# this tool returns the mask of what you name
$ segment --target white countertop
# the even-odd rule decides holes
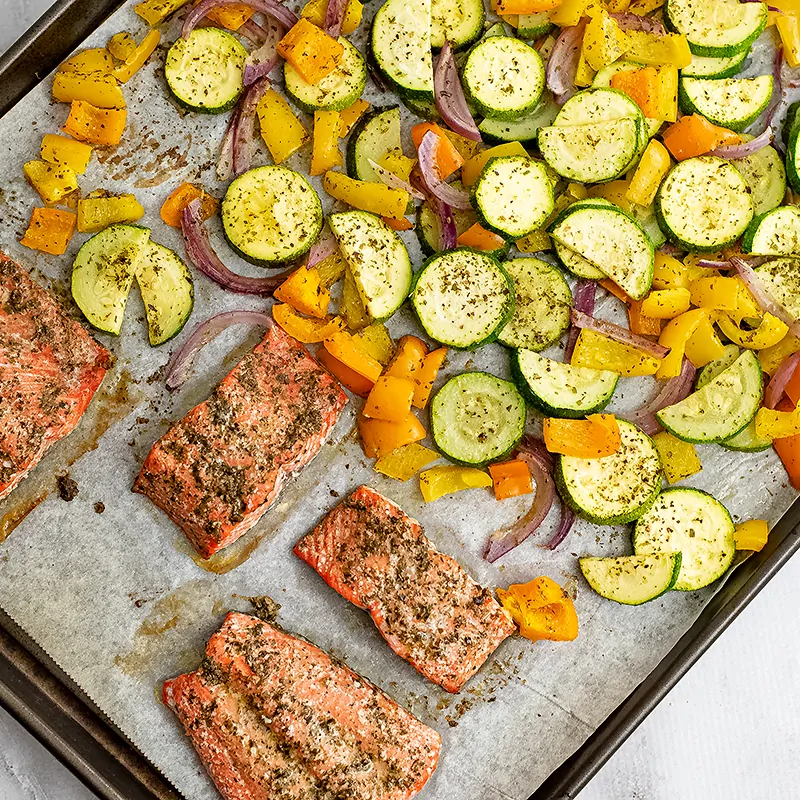
[[[800,798],[800,659],[800,559],[795,559],[779,574],[622,747],[580,795],[580,800],[782,800]],[[94,800],[94,796],[7,714],[0,709],[0,800]],[[49,6],[49,0],[0,0],[0,52],[7,48]]]

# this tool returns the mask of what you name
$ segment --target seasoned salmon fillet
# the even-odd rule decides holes
[[[184,532],[202,557],[207,558],[239,538],[256,523],[276,498],[286,478],[298,471],[317,454],[348,400],[337,382],[315,362],[304,346],[274,325],[270,328],[261,343],[248,353],[217,387],[208,400],[195,407],[152,446],[132,489],[151,498]]]
[[[0,253],[0,500],[6,497],[53,444],[70,433],[77,425],[111,364],[110,353],[95,341],[77,321],[71,319],[49,292],[32,280],[26,270]]]
[[[298,542],[294,552],[316,570],[331,587],[351,602],[368,611],[383,637],[397,654],[411,663],[421,674],[450,692],[458,692],[506,637],[516,630],[507,613],[488,590],[475,583],[454,559],[437,551],[425,535],[419,523],[405,514],[396,504],[369,487],[361,486],[325,516],[316,528]]]
[[[164,699],[177,713],[207,769],[226,800],[312,800],[406,800],[418,794],[435,769],[441,745],[440,735],[407,712],[372,684],[312,644],[292,636],[255,617],[233,611],[209,641],[204,662],[198,670],[164,683]]]

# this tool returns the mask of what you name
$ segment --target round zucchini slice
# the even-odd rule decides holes
[[[735,160],[735,167],[741,173],[750,189],[753,202],[755,215],[761,215],[781,205],[785,196],[786,186],[786,172],[782,158],[774,147],[766,146],[751,155]]]
[[[484,372],[467,372],[449,379],[435,395],[431,405],[431,421],[432,435],[437,448],[449,459],[457,463],[478,466],[500,459],[512,451],[522,438],[526,419],[526,405],[514,384]]]
[[[517,141],[524,143],[531,143],[536,141],[540,128],[551,126],[559,110],[548,91],[539,104],[529,113],[513,121],[506,121],[488,118],[484,118],[478,126],[484,141],[502,143]]]
[[[441,49],[447,40],[456,51],[467,47],[479,39],[483,31],[486,15],[483,0],[431,0],[431,26],[430,39],[431,47]]]
[[[473,349],[494,340],[510,318],[514,308],[514,291],[512,279],[496,259],[486,253],[466,248],[460,248],[431,257],[416,274],[411,294],[411,300],[422,326],[432,338],[446,345],[463,349]]]
[[[800,258],[778,258],[765,263],[755,269],[757,275],[770,297],[781,306],[795,319],[800,319]]]
[[[587,557],[579,559],[579,564],[584,577],[595,592],[607,599],[626,605],[639,605],[657,598],[674,587],[680,571],[681,553],[657,553],[650,555],[639,555],[610,558],[601,558]]]
[[[724,79],[711,79],[682,77],[679,84],[679,103],[683,112],[689,114],[697,113],[705,117],[712,123],[732,130],[741,132],[756,120],[769,103],[773,89],[773,79],[771,75],[762,75],[755,78],[743,79],[732,78]]]
[[[348,175],[359,180],[382,183],[370,161],[378,162],[390,149],[401,148],[401,118],[399,105],[386,108],[376,109],[363,115],[353,128],[348,141],[346,153],[346,167]]]
[[[243,90],[243,73],[247,52],[240,42],[228,31],[212,27],[195,28],[187,38],[178,38],[168,51],[164,65],[164,73],[168,87],[180,105],[190,110],[212,114],[222,113],[232,108],[236,103]]]
[[[323,224],[323,214],[319,197],[306,178],[291,169],[280,166],[263,166],[244,173],[230,184],[221,205],[221,214],[225,236],[229,244],[242,258],[256,265],[276,267],[299,258],[307,252],[319,235]]]
[[[766,27],[768,19],[768,8],[766,3],[741,3],[737,0],[666,0],[664,20],[671,29],[686,36],[691,52],[698,55],[721,58],[730,57],[748,49]]]
[[[694,591],[705,587],[717,580],[729,569],[735,553],[734,524],[728,511],[719,501],[699,489],[674,488],[663,492],[648,511],[637,521],[633,536],[633,544],[636,555],[645,555],[667,553],[681,553],[681,568],[673,588],[680,591]]]
[[[611,455],[592,459],[563,456],[558,457],[555,473],[556,484],[563,499],[577,514],[597,524],[623,524],[639,518],[652,504],[661,491],[663,473],[658,452],[651,438],[627,421],[618,419],[621,441],[620,449]]]
[[[742,241],[742,251],[760,256],[800,256],[800,210],[795,206],[785,206],[776,208],[754,218],[745,232]]]

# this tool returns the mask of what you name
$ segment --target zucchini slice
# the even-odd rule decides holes
[[[244,172],[229,185],[221,205],[221,215],[225,237],[232,248],[245,260],[260,266],[276,266],[298,259],[308,251],[319,235],[323,224],[323,214],[319,197],[306,178],[291,169],[281,166],[263,166]]]
[[[492,36],[482,40],[470,51],[462,72],[462,80],[466,96],[482,116],[504,120],[515,120],[533,110],[539,102],[545,86],[545,74],[543,62],[537,50],[517,38],[505,36]]]
[[[605,272],[584,258],[579,254],[558,242],[554,240],[554,248],[557,256],[565,268],[574,275],[581,278],[592,280],[602,280],[608,277]]]
[[[599,412],[608,405],[616,389],[619,375],[611,371],[577,367],[550,359],[532,350],[520,349],[511,354],[511,370],[518,387],[528,402],[547,416],[578,419]]]
[[[684,399],[657,412],[656,417],[660,424],[678,439],[694,443],[719,443],[729,439],[744,430],[753,419],[761,404],[763,388],[762,371],[758,358],[752,351],[746,350],[728,367],[707,383]]]
[[[222,113],[232,108],[236,103],[243,90],[243,73],[247,52],[243,46],[230,32],[214,27],[195,28],[187,38],[179,37],[168,51],[164,64],[164,74],[169,89],[180,105],[190,110],[212,114]]]
[[[748,49],[766,27],[768,19],[768,6],[764,3],[741,3],[736,0],[667,0],[665,8],[665,21],[671,29],[686,36],[692,54],[722,58],[733,56]]]
[[[800,256],[800,208],[793,206],[785,206],[774,209],[754,218],[745,232],[742,241],[742,248],[744,252],[751,253],[761,256]]]
[[[109,227],[94,235],[81,246],[73,263],[71,285],[73,299],[91,325],[99,330],[116,335],[120,332],[126,303],[136,271],[148,248],[150,229],[133,225],[117,224]]]
[[[800,260],[796,258],[779,258],[767,262],[759,267],[754,269],[765,290],[773,300],[783,307],[794,319],[800,319]]]
[[[486,15],[485,8],[482,0],[431,0],[431,24],[430,41],[432,48],[441,49],[447,40],[454,49],[459,50],[467,47],[479,39],[483,31]]]
[[[485,141],[502,143],[516,141],[527,143],[536,141],[540,129],[551,125],[558,113],[559,109],[548,92],[534,109],[520,118],[512,121],[484,118],[478,126]]]
[[[364,114],[351,131],[346,150],[346,168],[348,176],[361,180],[382,183],[369,161],[377,162],[392,148],[401,148],[401,118],[399,105],[386,108],[378,108]]]
[[[734,524],[728,511],[719,501],[701,490],[684,488],[672,488],[664,491],[649,510],[636,522],[633,537],[635,555],[666,554],[681,553],[680,571],[673,588],[680,591],[694,591],[707,586],[722,576],[730,567],[735,553]]]
[[[681,70],[681,76],[690,77],[714,79],[722,79],[734,77],[740,72],[749,53],[749,47],[729,57],[716,57],[693,55],[691,64]]]
[[[734,166],[743,176],[751,192],[755,215],[761,215],[779,206],[783,201],[786,189],[786,172],[782,158],[774,147],[766,146],[749,156],[735,160]]]
[[[631,118],[636,120],[639,150],[643,150],[648,143],[647,126],[643,115],[638,105],[627,95],[619,90],[608,87],[597,87],[578,92],[563,105],[554,123],[556,126],[573,127]]]
[[[331,215],[327,220],[347,263],[365,308],[373,320],[384,320],[393,314],[402,304],[408,295],[412,279],[412,267],[405,245],[398,235],[379,216],[366,212],[354,210]]]
[[[753,216],[753,202],[748,186],[741,174],[728,160],[710,156],[702,156],[681,161],[670,171],[659,188],[656,199],[656,211],[660,226],[677,244],[693,252],[713,252],[722,250],[734,243],[745,231]]]
[[[554,210],[553,186],[543,164],[528,157],[511,155],[491,158],[486,164],[472,188],[471,198],[473,206],[482,225],[508,239],[519,239],[541,227]]]
[[[597,524],[623,524],[637,519],[649,508],[661,491],[662,469],[658,452],[650,437],[625,420],[618,419],[622,448],[612,455],[591,459],[563,456],[558,457],[555,472],[556,484],[563,499],[577,514]]]
[[[724,79],[713,79],[682,77],[679,83],[679,103],[683,112],[689,114],[696,113],[706,117],[711,123],[741,132],[756,120],[769,103],[773,89],[773,79],[771,75],[762,75],[755,78],[743,79],[732,78]]]
[[[416,221],[416,234],[423,253],[427,256],[442,252],[441,241],[441,228],[438,215],[426,200],[417,208]],[[471,209],[452,209],[451,211],[456,227],[458,237],[478,221],[477,214]],[[501,260],[505,258],[510,251],[511,243],[505,240],[503,245],[495,251],[487,251],[492,255]],[[454,182],[456,186],[461,182]]]
[[[387,0],[374,16],[370,38],[371,52],[380,71],[387,81],[404,100],[433,102],[433,68],[431,51],[432,21],[431,0]]]
[[[556,27],[554,23],[550,22],[549,16],[550,12],[546,11],[518,15],[517,34],[520,38],[530,40],[545,36],[553,31]]]
[[[411,300],[421,324],[430,337],[446,345],[463,349],[472,349],[495,340],[510,318],[514,308],[514,291],[512,279],[496,259],[486,253],[462,247],[431,257],[415,275],[411,296]]]
[[[654,248],[651,240],[638,223],[616,206],[612,204],[606,206],[580,206],[565,215],[549,229],[553,239],[576,253],[610,277],[632,298],[641,299],[646,295],[652,284],[654,264]]]
[[[149,342],[151,346],[158,346],[170,340],[182,330],[192,312],[194,301],[194,288],[192,275],[184,261],[172,250],[151,240],[136,265],[135,275],[144,303],[148,325]]]
[[[545,262],[533,257],[518,257],[505,262],[503,266],[511,277],[514,284],[515,308],[511,318],[498,335],[498,341],[510,347],[539,351],[557,342],[570,325],[570,310],[572,303],[572,293],[560,270]]]
[[[638,555],[609,558],[586,557],[579,559],[579,564],[584,577],[595,592],[607,599],[626,605],[639,605],[657,598],[674,587],[679,575],[682,560],[681,553],[656,553],[649,555]]]
[[[513,383],[484,372],[466,372],[449,379],[436,394],[431,404],[431,431],[436,446],[447,458],[457,463],[480,466],[504,457],[516,447],[523,435],[526,418],[525,402]]]
[[[342,60],[334,70],[314,85],[305,81],[289,62],[284,62],[284,81],[286,94],[299,109],[311,114],[317,110],[340,111],[348,107],[361,97],[366,84],[367,72],[366,62],[360,52],[345,37],[339,37],[338,41],[344,46]]]

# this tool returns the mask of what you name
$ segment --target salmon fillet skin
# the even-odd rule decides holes
[[[511,618],[490,592],[473,581],[459,563],[434,548],[418,522],[405,514],[396,504],[368,486],[361,486],[326,515],[316,528],[298,542],[293,552],[316,570],[331,587],[354,604],[368,611],[381,634],[396,654],[409,661],[423,676],[456,694],[479,669],[501,642],[516,630]]]
[[[251,528],[275,500],[285,480],[308,463],[317,454],[348,400],[338,383],[318,365],[303,346],[274,324],[259,344],[241,360],[213,392],[210,398],[191,411],[152,446],[132,489],[147,496],[179,526],[202,557],[207,558],[236,540]]]
[[[205,660],[197,670],[164,683],[164,702],[176,712],[200,757],[225,800],[406,800],[418,794],[435,770],[441,746],[439,734],[416,719],[375,686],[315,646],[248,614],[232,612],[208,643]]]
[[[0,253],[0,500],[6,497],[41,459],[50,446],[69,434],[77,425],[111,365],[110,353],[95,341],[80,323],[70,318],[52,295],[33,280],[24,268]]]

